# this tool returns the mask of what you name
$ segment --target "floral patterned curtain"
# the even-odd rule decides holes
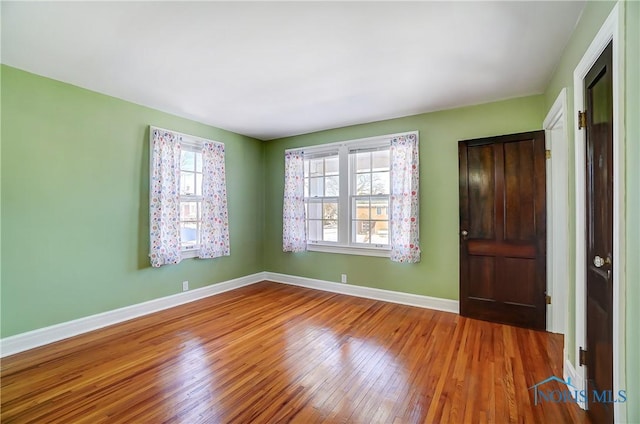
[[[199,258],[212,258],[230,255],[230,249],[228,219],[225,168],[225,144],[207,141],[203,145],[202,155],[203,159],[202,204],[201,244]]]
[[[391,214],[390,218],[391,232],[391,260],[395,262],[403,262],[414,263],[420,261],[419,233],[419,200],[418,196],[419,186],[419,167],[418,140],[416,134],[409,134],[400,136],[391,139],[390,153],[391,157]]]
[[[307,243],[304,198],[304,160],[302,151],[290,151],[285,153],[285,180],[284,193],[283,216],[283,251],[288,252],[298,252],[305,251]]]
[[[150,258],[152,267],[159,267],[166,264],[178,264],[181,260],[181,251],[179,217],[179,192],[181,145],[181,136],[164,130],[153,129],[153,134],[151,156],[150,209]]]

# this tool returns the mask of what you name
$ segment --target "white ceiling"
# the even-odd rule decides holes
[[[2,63],[106,94],[264,140],[308,132],[539,93],[544,90],[584,6],[584,2],[294,2],[2,2]]]

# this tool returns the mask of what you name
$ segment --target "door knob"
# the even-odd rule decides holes
[[[598,268],[602,267],[605,263],[605,260],[601,257],[598,255],[596,255],[593,260],[593,264]]]
[[[468,231],[466,230],[462,230],[461,232],[462,238],[466,240],[468,235]]]
[[[598,255],[596,255],[593,260],[593,264],[598,268],[599,268],[605,265],[611,265],[612,261],[610,255],[605,258],[603,258]]]

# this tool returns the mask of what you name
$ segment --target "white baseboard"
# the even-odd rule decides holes
[[[0,357],[3,357],[41,346],[101,328],[166,309],[255,283],[265,280],[265,272],[250,275],[192,290],[105,312],[50,326],[0,339]]]
[[[339,283],[284,274],[269,272],[265,272],[265,279],[271,281],[314,289],[366,298],[436,310],[459,314],[459,302],[455,300],[445,299],[413,294],[380,289]]]
[[[0,339],[0,357],[8,356],[115,324],[187,303],[217,294],[266,280],[331,292],[419,307],[455,313],[459,313],[459,305],[458,301],[346,284],[270,272],[260,272],[254,274],[214,284],[204,287],[97,314]]]
[[[566,357],[564,358],[563,377],[564,381],[569,381],[570,378],[571,383],[576,389],[577,393],[585,393],[586,389],[585,385],[585,381],[579,376],[576,370],[570,360]],[[577,403],[582,410],[586,409],[586,403],[580,398]],[[575,391],[570,391],[571,395],[575,398]]]

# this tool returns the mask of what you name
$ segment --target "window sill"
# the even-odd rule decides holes
[[[372,248],[348,246],[344,246],[323,244],[310,243],[306,245],[308,251],[319,252],[355,255],[366,256],[381,257],[390,258],[390,248]]]
[[[182,250],[181,253],[181,258],[184,259],[193,258],[197,258],[199,255],[199,249],[190,249],[188,250]]]

